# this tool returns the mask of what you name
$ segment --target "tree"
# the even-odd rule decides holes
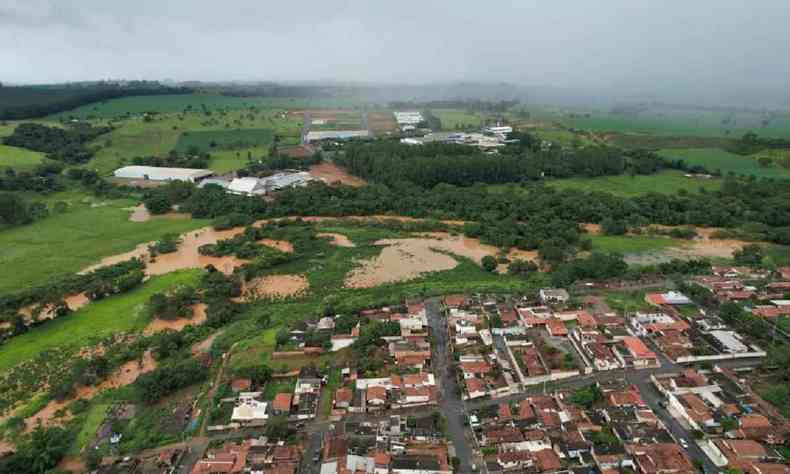
[[[285,328],[279,329],[276,335],[276,343],[278,347],[286,345],[289,341],[290,340],[290,336],[289,331]]]
[[[735,263],[739,265],[754,266],[761,265],[763,258],[763,250],[761,246],[756,244],[750,244],[745,246],[741,249],[734,252],[733,255]]]
[[[624,222],[620,220],[616,220],[611,218],[605,218],[601,223],[601,227],[603,231],[606,235],[623,235],[627,232],[627,228]]]
[[[495,258],[489,255],[485,255],[481,261],[482,267],[485,271],[490,272],[495,271],[497,267],[497,263]]]
[[[772,166],[773,162],[772,158],[765,156],[763,156],[757,159],[758,163],[761,167],[768,167]]]

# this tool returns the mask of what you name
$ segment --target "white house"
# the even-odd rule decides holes
[[[265,421],[268,417],[267,408],[269,403],[256,400],[261,396],[261,392],[241,392],[232,413],[231,421],[235,422],[244,423],[258,422]]]

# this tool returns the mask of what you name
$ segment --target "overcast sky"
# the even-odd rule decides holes
[[[522,0],[489,2],[477,0],[422,1],[336,0],[225,0],[0,0],[0,82],[45,82],[110,78],[201,80],[342,80],[422,83],[432,81],[507,81],[521,84],[600,88],[617,87],[661,88],[735,86],[752,88],[788,86],[790,75],[790,0]]]

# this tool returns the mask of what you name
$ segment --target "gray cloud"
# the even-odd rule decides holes
[[[250,79],[299,80],[322,79],[419,83],[430,81],[506,81],[524,84],[606,89],[659,90],[729,87],[778,89],[785,87],[790,71],[790,37],[785,30],[790,22],[790,2],[779,0],[744,2],[740,0],[607,0],[603,2],[580,0],[480,2],[471,0],[378,2],[369,0],[301,1],[232,0],[224,2],[193,0],[78,0],[0,0],[0,81],[43,82],[105,78],[160,78],[218,80]]]

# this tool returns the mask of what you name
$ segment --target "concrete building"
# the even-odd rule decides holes
[[[226,188],[229,193],[248,196],[259,195],[263,195],[267,192],[263,180],[253,177],[244,177],[242,178],[236,178],[231,181]]]
[[[307,142],[311,142],[325,140],[345,140],[357,138],[366,138],[370,136],[369,130],[337,130],[335,131],[309,131],[304,140]]]
[[[114,175],[116,178],[140,180],[161,181],[182,181],[196,183],[203,179],[213,175],[213,171],[205,169],[175,168],[147,166],[126,166],[115,170]]]

